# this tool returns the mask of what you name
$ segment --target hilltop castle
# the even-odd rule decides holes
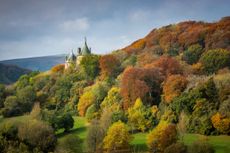
[[[67,57],[66,55],[65,64],[65,69],[67,69],[71,66],[72,66],[76,67],[74,66],[79,65],[81,60],[84,56],[92,54],[91,53],[91,48],[88,47],[86,37],[85,39],[84,45],[81,49],[80,46],[77,51],[77,53],[75,56],[73,49],[71,52]]]

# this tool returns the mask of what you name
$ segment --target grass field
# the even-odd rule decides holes
[[[216,152],[217,153],[230,153],[230,136],[223,135],[219,136],[206,136],[195,134],[186,134],[184,137],[183,142],[187,145],[191,145],[194,141],[203,140],[207,141],[209,143],[215,148]],[[88,124],[85,118],[81,117],[74,117],[75,122],[74,125],[73,129],[68,133],[64,133],[61,130],[56,133],[58,138],[58,142],[60,143],[64,140],[70,136],[78,136],[83,142],[87,135],[87,126]],[[131,143],[136,153],[137,152],[145,152],[147,151],[146,138],[148,133],[135,133],[137,134],[133,134],[133,139]],[[24,121],[28,120],[29,116],[20,116],[18,117],[14,117],[6,119],[1,118],[0,116],[0,125],[1,125],[9,121]],[[86,147],[84,142],[83,145],[83,149],[87,148]]]

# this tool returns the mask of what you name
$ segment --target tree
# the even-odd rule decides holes
[[[153,68],[151,67],[159,68],[161,72],[164,76],[168,76],[174,74],[181,74],[182,72],[182,70],[180,64],[175,58],[167,56],[161,56],[159,59],[148,65],[145,66],[148,68]]]
[[[4,103],[5,97],[6,96],[5,93],[5,86],[1,84],[0,85],[0,108],[4,107]]]
[[[229,134],[230,132],[230,117],[229,117],[222,115],[218,112],[212,116],[211,119],[213,125],[220,133],[225,134]]]
[[[154,102],[158,102],[160,98],[160,96],[161,90],[160,85],[163,79],[161,74],[158,69],[154,68],[139,68],[129,67],[124,70],[121,82],[121,94],[123,98],[123,108],[126,109],[133,105],[137,98],[141,98],[144,102],[148,102],[148,104],[152,104]]]
[[[4,117],[9,117],[13,116],[20,115],[22,112],[18,98],[15,96],[9,96],[5,99],[4,103],[4,107],[2,113]]]
[[[200,61],[202,64],[204,68],[204,71],[209,74],[213,73],[222,68],[226,67],[230,68],[230,52],[228,50],[222,49],[212,49],[214,50],[209,50],[203,53],[203,55],[201,57]]]
[[[80,64],[82,70],[86,78],[86,79],[93,80],[99,73],[99,56],[95,55],[86,55],[88,56],[84,56],[81,61]]]
[[[178,75],[170,75],[166,80],[163,86],[164,99],[166,103],[170,103],[173,99],[174,98],[180,95],[186,87],[186,86],[188,82],[184,76]]]
[[[111,107],[116,104],[121,105],[121,102],[122,98],[120,94],[120,89],[117,87],[113,87],[108,91],[108,95],[105,97],[100,106],[102,109],[107,107]]]
[[[33,148],[37,148],[42,151],[45,152],[53,151],[57,142],[57,139],[53,130],[50,126],[46,124],[41,121],[35,120],[31,120],[30,122],[26,122],[18,126],[18,134],[19,140],[26,143],[29,147]]]
[[[109,55],[105,55],[100,57],[99,63],[101,71],[101,75],[103,78],[108,77],[117,77],[115,76],[119,73],[120,63],[119,61],[114,55],[110,54]]]
[[[108,130],[107,134],[103,141],[104,147],[104,149],[107,149],[109,151],[115,151],[121,149],[127,149],[129,148],[129,144],[132,138],[128,131],[128,129],[125,124],[120,121],[119,121],[115,123],[108,129]]]
[[[201,45],[197,44],[193,45],[192,45],[184,52],[183,57],[183,59],[189,64],[193,64],[197,62],[198,61],[200,57],[203,52],[203,49]]]
[[[87,108],[92,104],[93,104],[96,98],[92,92],[88,91],[86,92],[80,97],[79,102],[77,107],[78,109],[79,115],[84,116],[86,111],[87,111]]]
[[[59,64],[51,68],[51,71],[54,73],[59,73],[57,72],[62,73],[63,73],[65,68],[65,65],[63,64]]]
[[[92,120],[90,125],[88,131],[87,135],[86,140],[87,147],[89,152],[93,152],[100,151],[98,150],[102,149],[102,146],[103,140],[105,136],[105,132],[103,128],[101,126],[98,120]]]
[[[31,86],[25,86],[27,87],[17,90],[16,96],[17,94],[18,99],[20,102],[21,107],[23,112],[30,112],[34,103],[36,99],[36,93],[33,87]]]
[[[179,120],[177,126],[178,134],[180,135],[182,142],[183,140],[185,132],[186,133],[188,122],[188,118],[184,112],[181,112],[179,118]]]
[[[142,102],[140,98],[138,98],[135,103],[134,106],[133,106],[128,109],[128,123],[131,127],[133,131],[133,128],[135,128],[142,131],[143,132],[150,127],[151,123],[151,120],[150,119],[146,117],[146,112],[147,112],[145,107]]]
[[[151,152],[158,153],[163,152],[165,149],[166,148],[177,141],[177,135],[176,126],[172,124],[170,124],[166,123],[168,122],[162,121],[156,126],[158,127],[155,128],[148,134],[147,139],[147,143],[149,148]]]

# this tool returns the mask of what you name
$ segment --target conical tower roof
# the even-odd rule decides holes
[[[85,36],[85,41],[84,45],[82,49],[82,55],[86,55],[91,54],[91,52],[89,48],[88,47],[86,38]]]
[[[72,50],[67,59],[69,61],[75,61],[76,59],[76,57],[74,53],[73,54],[73,50]]]

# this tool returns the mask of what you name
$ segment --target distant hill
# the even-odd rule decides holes
[[[16,81],[17,81],[20,76],[31,72],[31,70],[26,69],[18,67],[18,66],[13,65],[9,65],[1,64],[0,62],[0,83],[5,84],[10,84]]]
[[[230,16],[226,16],[228,17],[224,17],[219,21],[211,23],[204,22],[190,21],[181,22],[177,24],[173,24],[162,27],[157,29],[153,29],[149,34],[142,38],[134,42],[130,45],[122,49],[130,55],[133,54],[141,54],[145,52],[161,55],[164,54],[172,55],[174,56],[184,52],[186,50],[192,45],[197,44],[201,45],[204,50],[207,50],[219,48],[230,50]]]
[[[64,63],[65,59],[65,55],[60,55],[46,56],[40,57],[24,58],[20,59],[16,59],[0,61],[0,63],[14,65],[16,65],[23,68],[28,69],[35,71],[44,71],[48,70],[52,67],[58,64]]]

